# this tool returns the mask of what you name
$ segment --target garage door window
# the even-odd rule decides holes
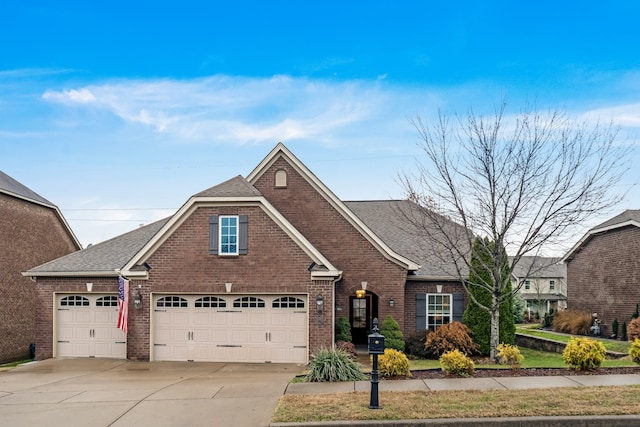
[[[234,308],[265,308],[265,300],[255,297],[242,297],[234,300],[233,305]]]
[[[200,298],[195,301],[195,308],[226,308],[226,301],[221,298],[208,296]]]
[[[96,306],[99,307],[116,307],[118,306],[117,301],[117,296],[103,296],[105,297],[101,297],[96,300]]]
[[[176,296],[169,296],[158,299],[155,307],[189,307],[186,299]]]
[[[71,306],[89,306],[89,299],[78,295],[71,295],[73,296],[68,296],[61,299],[60,302],[60,306],[64,307]]]
[[[272,303],[272,308],[304,308],[305,306],[304,300],[299,298],[291,297],[283,297],[275,299]]]

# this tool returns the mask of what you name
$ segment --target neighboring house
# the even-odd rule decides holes
[[[552,309],[556,311],[567,308],[567,298],[566,265],[560,262],[560,258],[525,256],[514,266],[512,277],[515,286],[520,286],[519,291],[526,301],[527,316],[543,316]]]
[[[567,253],[563,259],[567,266],[567,276],[569,308],[597,314],[600,321],[603,335],[611,333],[611,324],[617,319],[620,325],[624,322],[628,323],[640,299],[640,210],[626,210],[620,214],[589,230],[575,246]]]
[[[28,278],[23,276],[21,272],[48,261],[78,250],[80,245],[58,208],[50,202],[0,170],[0,363],[29,358],[30,354],[30,344],[36,341],[36,284]]]
[[[453,275],[444,272],[447,266],[424,255],[420,229],[408,221],[406,214],[420,208],[408,201],[342,202],[281,143],[244,179],[241,175],[192,196],[173,216],[24,272],[37,281],[39,330],[37,358],[98,356],[158,361],[169,360],[306,363],[314,350],[333,346],[336,317],[349,318],[355,343],[365,343],[374,318],[393,316],[406,334],[461,319],[466,299],[463,287]],[[129,328],[127,336],[117,328],[117,273],[130,279]],[[135,297],[142,301],[136,309],[131,301]]]

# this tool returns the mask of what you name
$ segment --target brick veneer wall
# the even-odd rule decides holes
[[[463,306],[466,307],[468,303],[468,296],[462,284],[458,282],[448,281],[437,282],[417,281],[408,281],[405,291],[405,321],[406,325],[405,332],[405,336],[415,333],[417,331],[416,324],[416,294],[437,294],[437,285],[442,285],[442,294],[464,294],[464,302]]]
[[[78,249],[53,209],[0,193],[0,295],[0,363],[29,358],[29,345],[36,341],[36,314],[37,304],[35,283],[28,278],[22,276],[21,272],[70,253]]]
[[[280,212],[317,248],[323,253],[336,268],[343,272],[342,280],[336,285],[336,317],[349,317],[349,298],[356,290],[361,288],[361,282],[366,281],[368,285],[367,289],[378,296],[379,306],[378,314],[381,320],[391,313],[403,330],[405,322],[404,309],[404,286],[407,273],[406,269],[387,259],[341,215],[283,158],[280,158],[253,183]],[[279,170],[284,170],[287,175],[287,188],[275,188],[275,173]],[[395,302],[394,307],[390,307],[388,302],[392,296]]]
[[[594,236],[579,249],[567,263],[567,294],[568,308],[585,311],[591,313],[598,313],[599,318],[609,331],[613,320],[618,319],[619,323],[629,322],[636,305],[640,300],[640,228],[632,226],[615,229]]]
[[[148,280],[132,280],[131,285],[131,295],[139,291],[143,298],[144,308],[136,311],[131,305],[129,312],[129,331],[127,341],[127,358],[134,360],[150,360],[150,318],[152,293],[206,293],[219,294],[226,293],[225,283],[232,283],[232,294],[251,294],[292,293],[309,295],[309,351],[330,345],[333,329],[331,320],[333,293],[332,281],[312,281],[307,269],[311,261],[308,255],[277,226],[259,206],[237,207],[201,207],[195,210],[159,247],[146,261],[151,267]],[[38,279],[39,299],[46,302],[41,306],[38,356],[44,358],[52,356],[53,324],[53,292],[86,292],[86,281],[94,282],[93,292],[116,292],[118,281],[114,278],[106,279],[84,278],[80,279]],[[231,215],[248,214],[248,255],[226,257],[209,254],[209,215]],[[318,293],[323,293],[325,307],[322,316],[318,318],[315,299]]]

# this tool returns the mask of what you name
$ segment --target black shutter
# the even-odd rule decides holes
[[[426,322],[426,294],[416,294],[416,331],[425,330],[427,329]]]
[[[209,219],[209,254],[213,255],[218,254],[218,215],[212,215]]]
[[[248,215],[239,215],[239,222],[238,251],[239,255],[246,255],[248,252]]]
[[[453,321],[462,322],[464,310],[465,309],[464,304],[464,294],[460,293],[456,293],[458,294],[453,294],[453,310],[452,317]]]

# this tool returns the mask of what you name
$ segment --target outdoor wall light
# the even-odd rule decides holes
[[[137,310],[138,309],[142,308],[143,302],[143,298],[139,291],[138,292],[135,296],[134,294],[134,306]]]
[[[364,298],[366,293],[366,291],[361,289],[355,291],[357,299],[358,298]]]
[[[395,303],[394,298],[392,297],[390,297],[389,301],[389,305],[390,307],[394,307]]]
[[[322,295],[320,294],[318,294],[316,299],[316,303],[318,312],[319,312],[323,311],[324,305],[324,299]]]

